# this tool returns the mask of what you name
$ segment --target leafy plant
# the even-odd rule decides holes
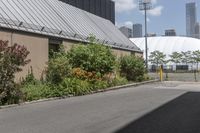
[[[92,88],[91,84],[87,81],[86,80],[82,80],[75,78],[65,78],[62,83],[61,83],[59,87],[60,87],[63,92],[64,95],[74,95],[74,96],[87,94],[91,92]]]
[[[48,63],[48,69],[47,67],[46,77],[47,81],[53,84],[57,84],[61,83],[64,78],[70,75],[71,68],[71,64],[70,66],[68,59],[66,55],[62,54],[55,53],[53,58],[50,59]]]
[[[126,78],[118,76],[116,76],[111,83],[110,87],[111,86],[115,86],[124,85],[128,83],[128,80]]]
[[[42,83],[38,82],[37,84],[31,84],[31,83],[23,85],[23,87],[21,89],[24,95],[24,100],[26,101],[30,101],[42,99],[47,98],[55,97],[59,97],[64,96],[63,91],[57,86],[50,84]]]
[[[13,46],[8,46],[8,41],[0,41],[0,105],[16,103],[18,103],[22,93],[21,92],[18,86],[14,81],[15,75],[18,72],[22,71],[22,67],[28,64],[31,61],[26,59],[29,54],[29,51],[23,46],[21,46],[17,44],[11,45]]]
[[[182,54],[177,52],[174,52],[170,55],[169,55],[171,59],[169,60],[172,62],[176,64],[176,66],[179,62],[180,64],[183,56]]]
[[[39,81],[40,83],[40,81],[36,79],[33,73],[33,71],[32,67],[30,67],[30,71],[28,71],[28,75],[26,75],[26,77],[22,79],[21,85],[32,84],[37,84]]]
[[[149,57],[149,61],[153,64],[154,64],[158,67],[160,65],[162,65],[166,63],[167,62],[166,59],[166,55],[163,53],[159,51],[154,51],[153,53],[152,51]]]
[[[194,55],[192,57],[197,66],[197,71],[199,69],[200,55],[200,50],[195,50],[197,51],[193,51],[192,55]]]
[[[145,70],[144,62],[142,58],[136,57],[132,55],[131,56],[127,56],[121,57],[120,62],[120,71],[121,75],[126,77],[128,80],[135,81],[141,81],[143,80],[146,69]]]
[[[187,51],[185,52],[181,52],[182,56],[181,62],[186,64],[187,66],[188,63],[192,63],[193,61],[192,56],[192,52],[191,51]]]
[[[100,75],[102,76],[107,73],[111,72],[114,70],[115,62],[115,57],[112,53],[111,49],[110,48],[100,44],[98,44],[94,42],[90,42],[89,44],[85,45],[81,45],[74,47],[68,52],[68,55],[69,63],[73,65],[71,66],[74,68],[80,68],[88,72],[94,72],[102,74]]]
[[[92,85],[93,88],[91,89],[94,90],[92,91],[105,89],[111,86],[109,84],[107,81],[101,80],[96,80]]]

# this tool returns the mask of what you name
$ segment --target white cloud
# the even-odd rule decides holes
[[[134,9],[137,8],[138,4],[138,0],[114,0],[115,2],[115,8],[116,12],[120,13],[125,12],[129,12]],[[162,6],[155,6],[157,7],[153,7],[153,9],[149,11],[148,12],[149,15],[154,16],[160,16],[162,13],[162,11],[164,7]],[[155,5],[157,4],[158,0],[151,0],[152,4]]]
[[[147,18],[147,22],[150,22],[150,20],[151,19]]]
[[[126,21],[124,22],[119,23],[117,22],[116,21],[115,26],[119,28],[123,26],[125,26],[129,28],[132,28],[133,24],[133,22],[131,21]]]
[[[120,26],[118,22],[116,20],[115,22],[115,26],[119,28],[120,28]]]
[[[152,16],[160,16],[162,13],[162,11],[164,7],[162,6],[158,6],[148,11],[148,15],[149,14]]]
[[[126,12],[131,11],[131,10],[136,8],[137,6],[137,2],[134,1],[136,0],[114,0],[115,2],[115,6],[116,12],[122,13],[120,12]]]
[[[152,4],[156,4],[157,2],[157,0],[151,0]]]
[[[126,21],[125,23],[124,21],[124,25],[130,28],[131,28],[133,24],[134,23],[130,21]]]

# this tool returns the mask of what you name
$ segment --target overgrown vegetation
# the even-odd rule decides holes
[[[125,77],[129,80],[134,81],[140,81],[144,80],[145,69],[146,71],[144,64],[144,60],[141,58],[140,58],[133,56],[125,56],[121,58],[120,63],[120,71],[121,75]]]
[[[17,45],[10,47],[7,46],[7,42],[1,42],[0,52],[1,70],[0,93],[1,102],[0,105],[15,103],[19,102],[19,99],[23,99],[25,101],[29,101],[36,100],[44,98],[56,97],[69,96],[76,96],[88,94],[98,90],[103,89],[114,86],[126,84],[130,81],[141,81],[144,79],[145,69],[144,64],[142,59],[134,56],[126,56],[119,59],[116,59],[112,52],[111,48],[95,42],[95,38],[91,38],[91,42],[85,45],[81,44],[73,47],[69,52],[65,52],[63,45],[58,52],[52,52],[52,55],[48,62],[48,66],[46,70],[46,74],[45,78],[41,81],[36,79],[33,74],[34,68],[28,74],[18,87],[14,81],[14,74],[21,71],[21,67],[25,65],[30,61],[25,59],[29,53],[24,47]],[[11,74],[6,72],[12,72]]]
[[[96,44],[95,42],[91,42],[87,45],[80,45],[77,47],[73,47],[67,54],[69,61],[73,68],[80,68],[88,72],[94,72],[100,74],[100,76],[104,76],[103,75],[113,71],[115,64],[115,57],[112,53],[110,48],[102,45],[100,44]]]
[[[29,63],[31,61],[26,59],[29,53],[29,51],[23,46],[21,46],[17,44],[11,45],[13,46],[8,46],[8,41],[0,41],[0,105],[16,103],[18,103],[22,95],[21,91],[18,85],[14,82],[15,74],[18,72],[22,71],[22,67]]]
[[[48,66],[46,74],[46,78],[47,82],[49,82],[53,84],[57,84],[61,83],[64,78],[70,75],[71,68],[71,64],[70,66],[67,56],[64,54],[58,53],[54,53],[54,56],[53,57],[49,59]]]

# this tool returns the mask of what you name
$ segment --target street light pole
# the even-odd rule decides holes
[[[146,60],[145,63],[147,71],[148,69],[148,45],[147,42],[148,44],[147,39],[147,35],[148,37],[147,32],[147,10],[145,10],[145,57],[146,55],[145,60]],[[145,5],[146,7],[146,4]]]
[[[140,10],[144,10],[145,14],[145,64],[147,71],[148,69],[148,45],[147,36],[148,38],[147,31],[147,10],[151,10],[152,9],[152,5],[151,0],[140,0],[139,3],[139,8]]]

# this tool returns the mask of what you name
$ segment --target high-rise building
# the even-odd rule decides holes
[[[190,2],[192,3],[186,3],[186,35],[189,37],[195,37],[195,25],[197,21],[196,7],[196,3],[194,2]]]
[[[195,28],[195,38],[196,38],[200,39],[200,23],[196,23]]]
[[[176,32],[175,29],[169,29],[165,30],[165,36],[176,36]]]
[[[136,38],[144,36],[142,34],[142,24],[133,24],[133,38]]]
[[[123,26],[118,29],[128,38],[132,38],[132,29],[129,28],[125,26]]]
[[[59,0],[69,4],[81,9],[89,12],[96,15],[104,18],[110,20],[114,25],[115,21],[115,2],[111,0]]]

